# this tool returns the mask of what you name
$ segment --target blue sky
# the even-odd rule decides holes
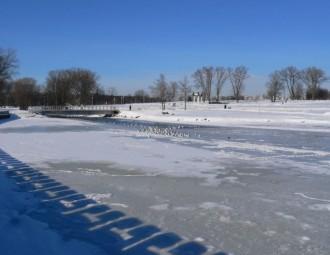
[[[249,68],[251,78],[246,82],[246,94],[263,94],[265,80],[270,72],[288,65],[295,65],[301,68],[311,65],[318,66],[324,69],[330,74],[330,0],[279,0],[275,1],[255,0],[115,0],[1,0],[0,17],[1,34],[0,39],[0,47],[16,49],[20,64],[18,76],[33,76],[42,84],[49,70],[73,67],[81,67],[90,68],[101,76],[100,82],[104,87],[113,86],[123,93],[130,93],[139,88],[148,88],[161,72],[171,79],[182,79],[184,75],[190,75],[196,68],[206,65],[234,66],[243,64]]]

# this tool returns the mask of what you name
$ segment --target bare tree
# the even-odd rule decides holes
[[[105,91],[103,86],[98,85],[96,88],[95,93],[97,95],[105,95]]]
[[[169,83],[168,91],[169,99],[169,100],[174,101],[176,100],[177,96],[178,87],[179,87],[178,83],[175,81],[173,81]]]
[[[38,88],[36,80],[32,78],[22,78],[13,82],[12,94],[15,104],[16,105],[20,107],[20,109],[26,109],[30,106],[36,104],[37,100],[36,100],[39,95],[39,88]]]
[[[308,90],[308,91],[311,95],[312,100],[315,100],[316,96],[317,93],[321,86],[321,84],[328,80],[328,79],[324,70],[321,69],[316,67],[309,67],[302,71],[302,79],[306,86]]]
[[[11,79],[13,74],[14,74],[18,66],[18,62],[17,60],[15,51],[10,49],[5,50],[0,48],[0,81],[3,81]]]
[[[295,88],[295,95],[297,100],[303,99],[304,97],[304,87],[302,82],[298,82],[296,87]]]
[[[216,88],[216,97],[218,102],[220,101],[220,97],[222,89],[223,88],[225,83],[228,78],[228,72],[226,68],[222,67],[217,67],[215,70]]]
[[[244,81],[249,77],[248,74],[248,69],[244,66],[239,66],[234,69],[230,68],[228,68],[228,70],[229,78],[232,86],[233,94],[237,102],[238,102],[242,95],[242,93],[244,89]]]
[[[145,102],[145,98],[149,97],[148,93],[144,90],[142,89],[137,90],[134,94],[134,96],[138,98],[140,101],[141,102],[142,100],[143,104]]]
[[[214,76],[215,72],[213,67],[204,67],[203,70],[205,78],[206,90],[206,96],[208,101],[211,101],[212,83],[213,85]]]
[[[14,74],[18,66],[18,62],[16,56],[16,54],[14,50],[6,49],[8,50],[2,49],[0,47],[0,105],[3,105],[8,104],[8,93],[6,93],[10,90],[10,86],[9,82]]]
[[[278,71],[276,71],[269,75],[269,80],[266,85],[267,87],[267,95],[271,100],[273,102],[277,101],[276,100],[281,94],[284,88],[284,84]]]
[[[153,95],[154,96],[160,99],[162,107],[162,110],[165,110],[165,106],[167,95],[167,89],[168,87],[166,79],[164,74],[160,74],[160,77],[154,82],[154,86],[151,86],[151,91]]]
[[[69,73],[75,96],[77,104],[81,105],[82,104],[93,104],[93,96],[95,93],[97,88],[97,84],[98,76],[93,72],[89,70],[80,68],[70,69]]]
[[[73,103],[71,90],[70,85],[67,78],[67,73],[63,70],[53,70],[48,73],[48,74],[46,82],[46,89],[48,97],[48,104],[53,105],[64,105],[68,103]]]
[[[211,96],[213,81],[214,81],[215,71],[213,67],[211,66],[207,67],[202,67],[202,68],[195,71],[192,76],[195,82],[195,86],[200,89],[202,90],[202,99],[204,103],[207,99],[209,101],[211,100]]]
[[[112,87],[114,86],[107,88],[106,94],[109,96],[110,96],[111,99],[108,100],[112,101],[112,104],[116,104],[116,97],[118,94],[116,87]],[[123,96],[121,99],[121,103],[123,103]]]
[[[202,99],[204,103],[206,99],[206,97],[207,91],[205,77],[204,79],[204,74],[202,69],[198,69],[193,73],[192,77],[195,83],[195,87],[198,89],[200,89],[202,94]]]
[[[185,76],[183,80],[179,82],[180,88],[180,90],[184,99],[184,108],[186,111],[187,107],[187,103],[188,95],[191,91],[191,87],[189,86],[189,82],[187,77],[186,78]]]
[[[301,79],[302,75],[301,71],[297,68],[293,66],[288,66],[280,71],[279,73],[283,82],[285,83],[291,99],[295,100],[296,99],[300,99],[303,95],[303,87],[301,83]]]
[[[106,94],[110,96],[117,96],[118,94],[117,89],[114,87],[110,87],[108,88],[107,89],[107,93]]]
[[[144,97],[147,93],[145,90],[141,89],[137,90],[136,90],[134,94],[134,96],[139,97]]]
[[[62,70],[50,71],[47,78],[47,91],[49,98],[49,103],[57,105],[76,104],[88,104],[93,103],[93,96],[96,92],[98,76],[95,73],[89,70],[80,68],[73,68],[71,69],[66,69]]]

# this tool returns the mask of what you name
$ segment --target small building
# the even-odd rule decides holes
[[[195,102],[199,102],[199,104],[202,100],[202,94],[199,92],[193,92],[192,95],[192,101]]]

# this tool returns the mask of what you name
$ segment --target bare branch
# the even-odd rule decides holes
[[[237,102],[238,102],[242,95],[242,93],[244,89],[244,81],[249,77],[248,74],[248,69],[244,66],[239,66],[234,69],[230,68],[228,68],[228,70],[230,81],[232,86],[233,94]]]

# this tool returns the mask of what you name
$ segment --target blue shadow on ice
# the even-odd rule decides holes
[[[21,118],[15,114],[10,114],[10,117],[8,118],[2,118],[4,119],[0,118],[0,124],[3,124],[7,122],[13,121]]]
[[[46,175],[22,162],[12,157],[8,154],[0,149],[0,170],[4,171],[8,176],[15,180],[16,184],[20,187],[20,191],[33,193],[39,203],[38,208],[32,210],[27,214],[37,220],[45,222],[52,228],[61,233],[64,238],[74,238],[91,243],[100,247],[110,254],[117,255],[128,255],[132,254],[145,255],[155,255],[159,254],[174,255],[194,255],[209,254],[206,247],[202,244],[197,242],[185,240],[177,234],[168,232],[164,232],[156,226],[146,224],[137,218],[126,215],[122,212],[88,198]],[[219,252],[215,255],[227,255],[223,252]]]

